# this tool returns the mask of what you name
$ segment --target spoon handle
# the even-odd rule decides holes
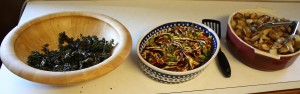
[[[231,69],[228,61],[226,57],[222,51],[220,50],[217,55],[218,60],[220,67],[222,71],[221,71],[225,77],[230,77],[231,75]]]

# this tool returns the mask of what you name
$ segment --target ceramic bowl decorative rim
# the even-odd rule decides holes
[[[279,17],[275,15],[277,14],[271,12],[267,10],[259,9],[241,9],[243,10],[239,10],[233,13],[229,16],[228,23],[228,27],[230,30],[228,31],[232,32],[235,37],[237,37],[237,39],[241,42],[246,45],[253,50],[254,50],[255,53],[258,54],[268,57],[279,60],[282,57],[290,57],[296,55],[300,53],[300,50],[299,50],[296,52],[289,54],[283,54],[285,55],[280,54],[276,55],[260,50],[250,45],[245,42],[239,37],[236,34],[232,28],[230,22],[235,14],[238,13],[253,12],[261,14],[265,14],[273,17]]]
[[[128,57],[131,51],[132,43],[132,39],[130,34],[126,27],[121,23],[115,19],[106,15],[99,13],[90,12],[74,11],[65,11],[61,12],[56,12],[39,16],[17,26],[8,33],[3,40],[0,48],[1,52],[1,59],[6,67],[8,69],[15,74],[25,79],[35,82],[52,85],[70,85],[94,79],[106,74],[118,67],[124,59]],[[26,64],[17,57],[15,51],[14,43],[20,34],[25,30],[31,27],[32,23],[36,24],[42,22],[46,20],[55,18],[60,17],[64,17],[66,16],[79,16],[88,17],[102,21],[108,24],[113,28],[114,28],[118,35],[120,40],[114,50],[111,56],[105,60],[100,63],[84,69],[71,71],[61,72],[47,71],[34,68]],[[77,78],[73,80],[71,78],[65,82],[58,81],[56,82],[47,82],[40,79],[35,78],[34,75],[38,75],[46,80],[51,79],[65,79],[69,77],[76,75]],[[110,68],[106,68],[108,72],[95,75],[89,77],[84,77],[89,74],[94,73],[94,71],[107,67],[112,67]],[[3,53],[8,51],[12,53]],[[23,68],[17,68],[21,66]],[[27,76],[31,75],[34,77]],[[115,65],[110,65],[112,63]]]
[[[146,32],[140,37],[136,47],[137,52],[138,56],[142,63],[154,70],[165,74],[172,75],[186,75],[195,73],[200,71],[210,64],[210,62],[212,62],[216,56],[220,48],[220,41],[217,35],[212,29],[205,25],[200,23],[189,21],[173,21],[171,22],[167,22],[159,25],[151,29]],[[144,60],[140,54],[140,50],[142,48],[140,47],[142,43],[140,42],[145,41],[146,41],[151,37],[154,35],[152,34],[157,34],[156,32],[160,31],[156,29],[161,29],[165,28],[166,25],[175,24],[179,24],[177,23],[182,23],[187,24],[185,23],[194,24],[201,27],[207,35],[207,33],[213,37],[213,41],[214,41],[216,48],[215,46],[214,51],[210,59],[204,64],[199,67],[192,70],[190,70],[182,72],[178,72],[165,70],[157,67],[149,63],[145,60]],[[158,31],[155,31],[156,30]],[[148,39],[147,38],[148,36]]]

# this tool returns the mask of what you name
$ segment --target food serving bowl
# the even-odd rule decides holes
[[[118,67],[129,54],[131,50],[132,44],[132,39],[130,34],[128,30],[121,23],[114,19],[108,16],[102,14],[76,11],[70,11],[68,12],[60,12],[46,15],[38,17],[23,24],[17,26],[6,35],[1,45],[1,59],[6,68],[18,76],[31,81],[40,83],[44,84],[57,85],[70,85],[94,79],[102,76],[108,73]],[[58,41],[58,34],[61,32],[65,32],[69,37],[78,38],[82,34],[83,36],[94,35],[98,37],[99,39],[104,38],[108,40],[113,39],[116,45],[113,51],[111,56],[102,62],[87,68],[73,71],[56,72],[50,71],[46,71],[38,69],[32,67],[27,64],[27,58],[33,50],[41,51],[43,45],[49,44],[49,49],[57,49]]]
[[[271,54],[271,53],[260,50],[248,44],[239,37],[238,36],[235,32],[233,28],[231,26],[231,21],[236,13],[257,13],[257,15],[268,15],[271,17],[278,17],[273,13],[269,12],[265,10],[255,9],[245,9],[236,12],[229,16],[227,31],[227,44],[229,47],[231,51],[236,57],[238,59],[243,63],[246,65],[259,70],[268,71],[274,71],[278,70],[283,69],[291,65],[299,55],[300,51],[299,50],[289,54]],[[300,44],[295,44],[298,45]]]
[[[139,58],[141,62],[139,63],[141,68],[146,75],[152,79],[162,83],[172,84],[176,84],[185,82],[193,79],[198,76],[199,73],[201,72],[212,62],[220,48],[220,42],[217,35],[216,34],[212,29],[202,24],[193,22],[185,21],[178,21],[174,22],[170,22],[162,24],[144,33],[140,38],[137,44],[136,50]],[[211,36],[212,40],[212,50],[211,57],[205,62],[200,66],[196,68],[190,70],[184,71],[171,71],[162,69],[151,64],[144,59],[141,54],[147,43],[149,43],[149,40],[163,33],[166,33],[166,29],[174,26],[193,27],[203,31],[205,34]]]

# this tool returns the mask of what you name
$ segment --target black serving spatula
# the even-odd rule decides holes
[[[222,49],[220,49],[217,55],[219,68],[225,77],[227,78],[231,76],[231,69],[228,61],[226,57],[222,51],[220,50]],[[220,39],[221,37],[221,25],[220,21],[215,20],[211,19],[204,19],[203,18],[202,23],[213,29],[217,34]]]

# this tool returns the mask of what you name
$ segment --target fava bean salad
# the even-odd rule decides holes
[[[169,27],[165,29],[161,29],[163,30],[159,32],[163,32],[156,36],[149,39],[147,44],[146,45],[146,46],[142,52],[141,56],[147,61],[151,64],[159,68],[166,70],[179,72],[182,71],[186,71],[194,69],[199,67],[207,61],[212,55],[212,37],[207,34],[202,30],[198,29],[193,26],[172,26],[174,27]]]

